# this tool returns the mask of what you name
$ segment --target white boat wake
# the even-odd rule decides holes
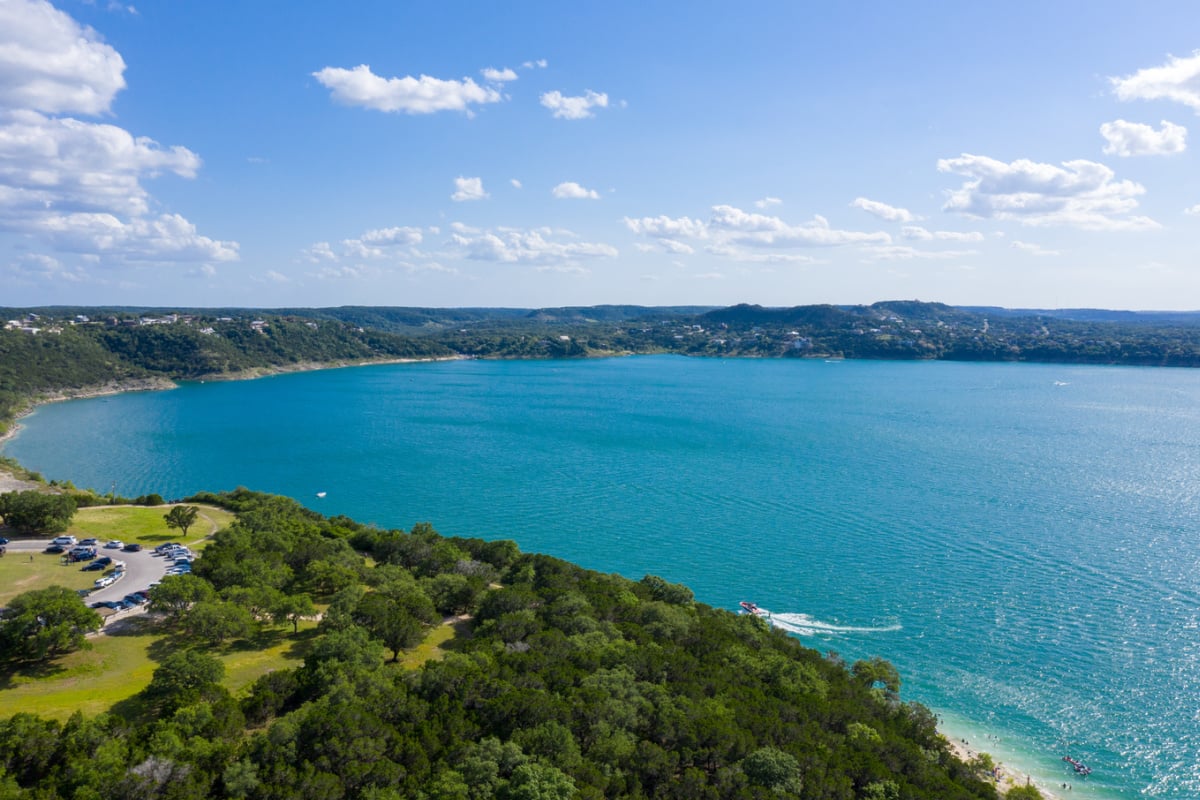
[[[776,613],[768,611],[769,615],[768,620],[772,625],[786,631],[800,636],[831,635],[847,633],[873,633],[892,632],[901,630],[902,626],[898,623],[885,626],[852,626],[835,624],[822,621],[801,613]]]

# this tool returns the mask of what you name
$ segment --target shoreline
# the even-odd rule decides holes
[[[967,763],[982,753],[988,753],[993,759],[996,766],[995,777],[992,781],[1001,797],[1011,789],[1031,785],[1047,800],[1067,800],[1071,798],[1091,799],[1094,795],[1085,784],[1075,784],[1065,780],[1069,789],[1063,789],[1064,780],[1054,784],[1052,788],[1047,786],[1044,777],[1036,779],[1019,765],[1000,760],[1000,756],[991,752],[985,743],[981,744],[968,737],[981,736],[994,739],[997,744],[1000,740],[977,728],[972,732],[963,731],[952,722],[949,726],[940,713],[936,712],[939,721],[937,730],[947,742],[956,757]],[[959,719],[957,725],[970,725],[969,722]]]

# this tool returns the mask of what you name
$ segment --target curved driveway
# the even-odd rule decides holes
[[[145,549],[139,552],[128,552],[112,549],[106,549],[101,546],[97,548],[98,556],[107,555],[126,564],[125,577],[102,589],[94,590],[82,600],[88,604],[103,601],[116,601],[133,592],[147,589],[150,583],[161,580],[170,566],[162,556],[153,556],[151,550]],[[49,539],[14,539],[6,546],[9,557],[16,553],[40,553],[51,544]],[[108,572],[90,573],[98,578]],[[89,562],[79,562],[80,569]]]

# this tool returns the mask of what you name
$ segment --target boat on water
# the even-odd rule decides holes
[[[745,613],[752,614],[757,616],[766,618],[770,616],[770,612],[757,606],[755,603],[747,601],[741,601],[739,604]]]
[[[1076,773],[1084,777],[1088,776],[1092,772],[1091,768],[1082,762],[1073,758],[1069,756],[1063,756],[1062,760],[1070,764]]]

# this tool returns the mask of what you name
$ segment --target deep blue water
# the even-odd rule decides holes
[[[313,508],[395,528],[430,520],[442,533],[514,539],[523,547],[637,578],[649,572],[689,584],[704,602],[733,609],[742,598],[757,601],[812,646],[851,658],[880,654],[902,669],[905,695],[944,713],[950,728],[1051,786],[1071,781],[1074,797],[1200,798],[1200,372],[1184,370],[981,364],[688,359],[664,356],[571,362],[469,361],[343,369],[50,405],[38,410],[4,452],[48,476],[129,496],[156,491],[168,497],[241,486],[293,496]],[[1076,780],[1059,758],[1067,751],[1094,767],[1088,782]]]

